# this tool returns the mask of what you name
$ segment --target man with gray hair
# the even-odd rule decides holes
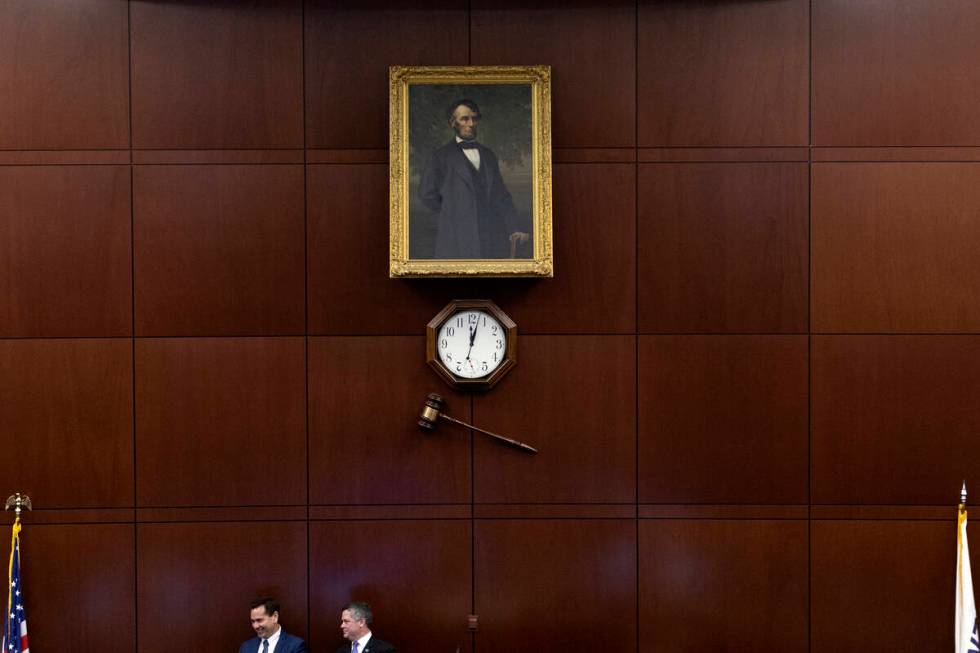
[[[515,258],[517,244],[530,242],[530,234],[517,212],[511,195],[504,182],[496,154],[477,140],[478,125],[482,117],[478,105],[472,100],[463,98],[453,102],[447,110],[448,126],[455,132],[452,141],[434,151],[424,168],[419,185],[419,198],[437,219],[434,259],[488,259]]]
[[[342,611],[340,626],[344,637],[350,644],[340,647],[336,653],[392,653],[396,650],[392,645],[373,636],[370,627],[372,623],[373,616],[370,606],[364,602],[350,602]]]

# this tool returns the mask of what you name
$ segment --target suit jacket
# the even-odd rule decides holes
[[[309,653],[305,641],[300,638],[289,634],[282,630],[276,647],[274,653]],[[260,653],[261,638],[257,637],[253,637],[241,645],[238,653]]]
[[[396,648],[392,645],[372,635],[367,644],[359,653],[394,653]],[[351,645],[349,642],[345,645],[337,649],[337,653],[351,653]]]
[[[435,258],[466,259],[510,258],[510,233],[529,230],[518,225],[519,221],[511,195],[503,181],[496,155],[488,148],[477,142],[481,169],[478,174],[454,139],[435,151],[423,171],[419,187],[419,196],[424,205],[436,215]],[[477,181],[473,177],[481,175],[485,187],[483,201],[479,202]]]

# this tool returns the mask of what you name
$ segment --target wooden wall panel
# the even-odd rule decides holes
[[[519,338],[518,364],[491,392],[474,398],[474,425],[535,445],[541,453],[532,455],[477,434],[474,445],[475,501],[482,503],[538,502],[553,503],[622,503],[635,501],[636,439],[636,350],[633,336],[525,336]]]
[[[136,325],[137,335],[267,335],[300,334],[304,331],[304,179],[302,166],[139,166],[134,171],[134,225]]]
[[[130,524],[31,525],[29,513],[24,520],[27,524],[21,535],[22,580],[32,650],[69,651],[76,653],[101,653],[105,651],[135,651],[136,634],[134,525]]]
[[[644,332],[804,332],[807,328],[807,165],[795,163],[717,163],[713,164],[651,164],[639,166],[638,247],[638,289],[639,331]]]
[[[811,595],[811,652],[816,653],[854,653],[872,650],[910,650],[939,653],[952,649],[956,539],[955,506],[950,505],[950,520],[943,522],[816,521],[812,524]]]
[[[130,336],[132,325],[130,222],[129,217],[130,181],[128,168],[120,166],[0,167],[0,295],[0,337],[111,336]]]
[[[388,177],[386,165],[310,165],[308,169],[308,294],[309,332],[315,334],[422,334],[427,323],[455,294],[449,289],[461,287],[458,282],[434,280],[392,280],[388,278]]]
[[[980,28],[980,7],[968,0],[874,0],[858,3],[841,0],[814,3],[812,67],[813,145],[892,146],[979,145],[980,126],[975,118],[975,108],[980,99],[980,69],[975,64],[977,53],[975,35]]]
[[[210,339],[142,339],[136,342],[136,449],[138,500],[139,506],[208,506],[287,505],[307,502],[305,413],[305,346],[302,338]],[[160,464],[177,459],[179,464]]]
[[[27,2],[6,2],[0,5],[0,113],[0,149],[80,149],[129,147],[128,48],[128,12],[126,3],[113,0],[80,0],[69,2],[58,0],[38,0]]]
[[[638,86],[639,144],[647,147],[768,146],[806,145],[808,138],[808,54],[809,8],[806,0],[784,0],[777,2],[639,2]]]
[[[468,653],[472,637],[467,630],[467,615],[472,612],[471,549],[471,528],[469,520],[443,521],[404,521],[314,522],[310,524],[311,630],[311,650],[332,651],[345,644],[339,627],[341,608],[350,601],[368,601],[374,613],[373,631],[381,639],[392,643],[400,651],[444,650]]]
[[[556,271],[554,279],[521,280],[489,286],[487,296],[491,296],[517,322],[520,333],[629,333],[635,332],[636,245],[635,208],[635,171],[633,165],[593,164],[563,164],[554,166],[554,252]]]
[[[303,109],[302,6],[300,1],[252,0],[243,1],[221,0],[210,2],[154,2],[147,0],[133,0],[130,4],[131,19],[133,146],[140,148],[278,148],[303,146]]]
[[[639,413],[639,501],[645,503],[698,503],[794,504],[807,503],[808,433],[808,344],[805,336],[660,336],[640,338],[638,407]]]
[[[944,505],[954,502],[962,479],[970,479],[971,489],[976,481],[976,461],[980,453],[976,434],[980,428],[975,398],[980,390],[980,339],[976,336],[826,336],[813,338],[812,404],[813,408],[812,499],[814,503],[873,504],[921,504]]]
[[[515,65],[548,64],[552,66],[553,97],[562,103],[552,107],[554,147],[630,147],[636,143],[635,105],[636,89],[635,30],[635,7],[633,3],[617,0],[601,3],[572,3],[547,0],[530,5],[520,0],[484,0],[472,4],[471,64],[476,65]]]
[[[513,288],[518,294],[534,282],[530,280],[510,279],[504,281],[489,279],[388,279],[389,239],[387,166],[371,164],[308,165],[308,203],[307,264],[309,333],[319,335],[392,335],[423,334],[427,323],[452,299],[489,297]]]
[[[138,589],[137,593],[138,653],[168,653],[174,650],[176,638],[199,651],[235,651],[240,644],[254,635],[249,623],[249,602],[256,597],[273,596],[281,602],[280,621],[283,629],[304,639],[308,638],[307,563],[307,525],[303,522],[271,522],[172,524],[141,524],[137,526]],[[192,619],[183,619],[178,633],[173,624],[175,605],[184,616],[197,615]]]
[[[477,650],[528,653],[540,651],[636,651],[637,630],[636,557],[636,523],[632,520],[491,520],[475,522],[475,599],[481,625],[476,637]]]
[[[19,491],[30,496],[38,508],[123,507],[133,504],[132,383],[131,343],[127,340],[104,339],[90,340],[0,340],[0,437],[3,445],[13,458],[4,473],[5,487],[10,492]]]
[[[469,422],[469,407],[464,396],[449,389],[425,363],[425,345],[422,336],[377,338],[357,337],[311,338],[309,342],[309,429],[310,501],[315,504],[438,503],[468,503],[471,489],[470,440],[468,433],[444,422],[435,432],[422,431],[416,424],[427,394],[435,390],[446,398],[447,414]]]
[[[640,650],[661,653],[691,653],[721,649],[730,651],[777,652],[806,649],[808,630],[808,526],[806,521],[642,520],[639,526],[639,598]]]
[[[388,148],[388,67],[392,65],[466,65],[469,51],[469,16],[465,5],[452,6],[438,0],[420,0],[409,5],[390,0],[346,1],[307,0],[305,10],[305,55],[307,148]]]
[[[813,165],[813,293],[812,308],[814,332],[972,332],[980,330],[980,259],[975,255],[980,245],[980,223],[975,219],[980,207],[980,165],[973,163],[830,163]]]

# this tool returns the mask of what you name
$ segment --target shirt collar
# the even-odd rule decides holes
[[[369,630],[368,633],[363,636],[357,640],[358,644],[358,651],[364,651],[364,649],[372,635],[372,634]]]
[[[269,643],[270,650],[275,646],[279,639],[282,632],[282,627],[280,626],[276,632],[271,636],[267,638]]]

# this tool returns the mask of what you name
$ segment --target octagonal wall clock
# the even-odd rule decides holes
[[[516,364],[517,342],[517,327],[507,314],[490,300],[473,299],[452,301],[428,323],[426,331],[426,361],[451,385],[458,388],[484,390],[492,387]]]

